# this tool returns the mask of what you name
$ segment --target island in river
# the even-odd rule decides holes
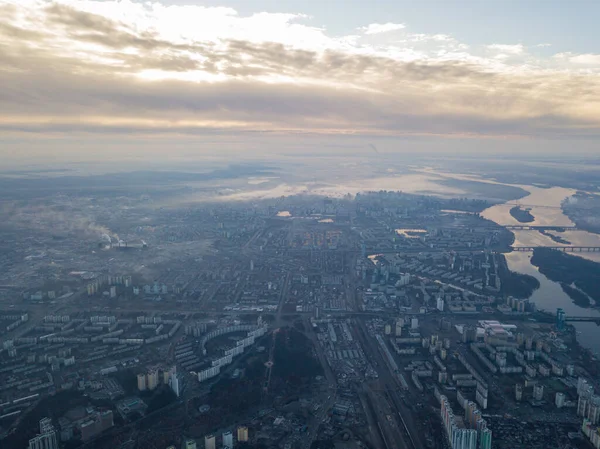
[[[523,209],[518,205],[511,208],[510,211],[511,216],[521,223],[530,223],[534,221],[535,217],[531,213],[529,209]]]
[[[545,230],[541,229],[540,228],[539,233],[549,238],[555,242],[561,244],[567,245],[571,245],[571,242],[560,236],[555,235]]]
[[[531,263],[538,268],[540,272],[551,280],[560,283],[563,289],[575,303],[583,307],[590,307],[590,305],[600,305],[600,265],[599,263],[568,254],[562,251],[548,248],[536,248],[531,259]],[[590,304],[590,299],[594,301],[595,304]]]

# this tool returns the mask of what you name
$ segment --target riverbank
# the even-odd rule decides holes
[[[576,224],[579,229],[593,233],[600,234],[600,195],[578,191],[571,197],[562,204],[563,213]]]

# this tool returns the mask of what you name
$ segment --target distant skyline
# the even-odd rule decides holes
[[[82,153],[138,157],[148,150],[157,156],[184,145],[186,155],[196,147],[199,155],[216,150],[247,153],[300,151],[305,141],[312,152],[321,140],[327,146],[368,147],[372,140],[382,152],[427,151],[427,141],[437,151],[558,153],[568,151],[595,153],[600,134],[600,45],[596,30],[600,1],[491,1],[475,0],[415,1],[185,0],[138,1],[56,0],[0,0],[0,156],[8,162],[40,157],[58,160],[84,159]]]

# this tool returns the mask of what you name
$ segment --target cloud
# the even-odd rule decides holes
[[[559,53],[553,56],[555,59],[566,61],[577,66],[581,66],[600,67],[600,54],[574,54],[570,52],[565,52],[563,53]]]
[[[48,136],[74,133],[122,136],[139,135],[207,136],[233,133],[392,136],[417,135],[456,136],[591,136],[600,134],[600,79],[590,70],[594,55],[563,54],[546,61],[533,59],[522,45],[489,45],[492,56],[467,51],[469,47],[448,35],[404,33],[400,44],[396,35],[387,40],[385,31],[404,29],[402,24],[372,24],[362,29],[364,35],[378,34],[377,45],[362,42],[360,36],[330,37],[325,30],[302,23],[308,19],[300,14],[256,14],[244,17],[227,8],[169,6],[153,3],[75,0],[0,2],[0,72],[0,129],[6,133]],[[498,59],[499,54],[513,57]]]
[[[368,26],[359,28],[363,33],[367,35],[371,35],[391,32],[392,31],[396,31],[401,30],[405,28],[405,24],[398,24],[389,22],[384,24],[376,23],[369,24]]]
[[[519,55],[525,52],[525,47],[521,44],[509,45],[497,44],[492,44],[487,46],[488,49],[494,51],[514,55]]]

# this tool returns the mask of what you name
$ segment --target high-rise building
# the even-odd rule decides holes
[[[453,431],[451,443],[453,449],[477,449],[477,431],[472,429],[457,428]]]
[[[238,442],[248,442],[249,438],[249,436],[248,427],[244,426],[241,426],[237,428],[237,438]]]
[[[195,449],[197,448],[196,441],[192,439],[187,439],[185,443],[185,449]]]
[[[216,446],[215,437],[213,434],[205,436],[204,442],[205,440],[205,449],[216,449]]]
[[[538,401],[543,400],[544,386],[540,384],[536,384],[538,385],[534,385],[533,394],[534,399]]]
[[[589,441],[594,448],[600,448],[600,429],[593,423],[589,419],[584,418],[581,429],[584,434],[589,440]]]
[[[51,419],[46,417],[46,418],[41,419],[39,423],[40,433],[41,434],[54,430]]]
[[[92,419],[81,423],[80,427],[81,437],[82,441],[86,441],[90,439],[96,435],[97,433],[97,425],[96,421]]]
[[[414,330],[418,329],[419,325],[419,323],[418,318],[412,318],[411,321],[411,329]]]
[[[222,434],[222,443],[224,448],[233,448],[233,435],[231,431],[227,431]]]
[[[564,393],[558,392],[557,392],[555,396],[555,404],[557,408],[561,408],[564,406],[565,402],[565,397]]]
[[[463,343],[475,342],[477,339],[477,328],[474,326],[465,326],[463,330],[462,339]]]
[[[437,305],[436,303],[437,309],[441,312],[445,311],[444,310],[444,302],[443,298],[439,297],[437,299]]]
[[[564,330],[566,318],[566,314],[562,308],[557,308],[556,319],[556,326],[558,330]]]
[[[477,412],[477,404],[471,401],[469,401],[466,406],[465,409],[465,415],[464,419],[465,423],[469,425],[469,427],[473,427],[474,420],[474,416],[473,415],[476,410]]]
[[[455,416],[451,408],[448,400],[446,396],[440,395],[441,409],[441,416],[448,439],[452,449],[477,449],[479,441],[480,448],[491,449],[491,432],[487,427],[485,420],[481,417],[481,413],[474,402],[467,402],[465,409],[465,416],[464,420]],[[481,445],[485,442],[485,446]]]
[[[400,318],[396,320],[395,327],[395,333],[396,337],[401,337],[402,333],[402,328],[404,324],[404,320]]]
[[[139,391],[144,391],[147,389],[146,380],[146,375],[144,374],[138,374],[137,377],[137,386]]]
[[[479,447],[481,449],[491,449],[492,445],[492,432],[489,428],[486,428],[482,429],[479,435],[480,444]]]
[[[114,426],[113,417],[113,413],[110,409],[105,411],[97,412],[87,420],[80,425],[81,437],[82,441],[86,441],[94,437],[104,431]]]
[[[179,378],[177,374],[173,374],[170,378],[169,381],[169,385],[174,393],[178,398],[180,395],[180,382]]]
[[[516,340],[516,342],[519,347],[522,345],[523,345],[525,337],[523,333],[517,333]]]
[[[158,375],[158,371],[156,370],[151,370],[147,375],[147,387],[149,390],[153,390],[157,387],[159,382]]]
[[[588,404],[588,399],[582,396],[581,395],[578,399],[577,410],[577,415],[580,416],[585,416]]]
[[[44,418],[39,422],[40,430],[40,434],[33,438],[29,440],[29,444],[28,449],[58,449],[58,439],[50,418]]]
[[[476,400],[480,407],[485,410],[487,409],[487,405],[488,401],[487,394],[482,393],[482,391],[478,390],[476,392]]]
[[[170,378],[174,375],[176,374],[176,366],[172,366],[172,367],[163,370],[163,383],[166,385],[170,385]]]
[[[51,431],[37,436],[31,439],[30,438],[28,449],[57,449],[59,448],[55,431]]]
[[[577,387],[577,393],[580,397],[583,393],[587,388],[588,383],[586,379],[580,376],[579,378],[578,376]]]
[[[593,425],[597,425],[600,421],[600,396],[594,395],[593,392],[593,387],[592,391],[586,390],[583,395],[579,397],[577,408],[577,415],[588,419]]]
[[[113,414],[112,410],[107,410],[100,413],[100,417],[101,429],[103,431],[113,427],[114,423]]]
[[[522,384],[516,384],[515,387],[515,399],[516,401],[520,401],[522,400],[522,396],[523,390]]]
[[[438,383],[442,384],[446,384],[448,379],[448,373],[446,372],[439,371],[438,374]]]

